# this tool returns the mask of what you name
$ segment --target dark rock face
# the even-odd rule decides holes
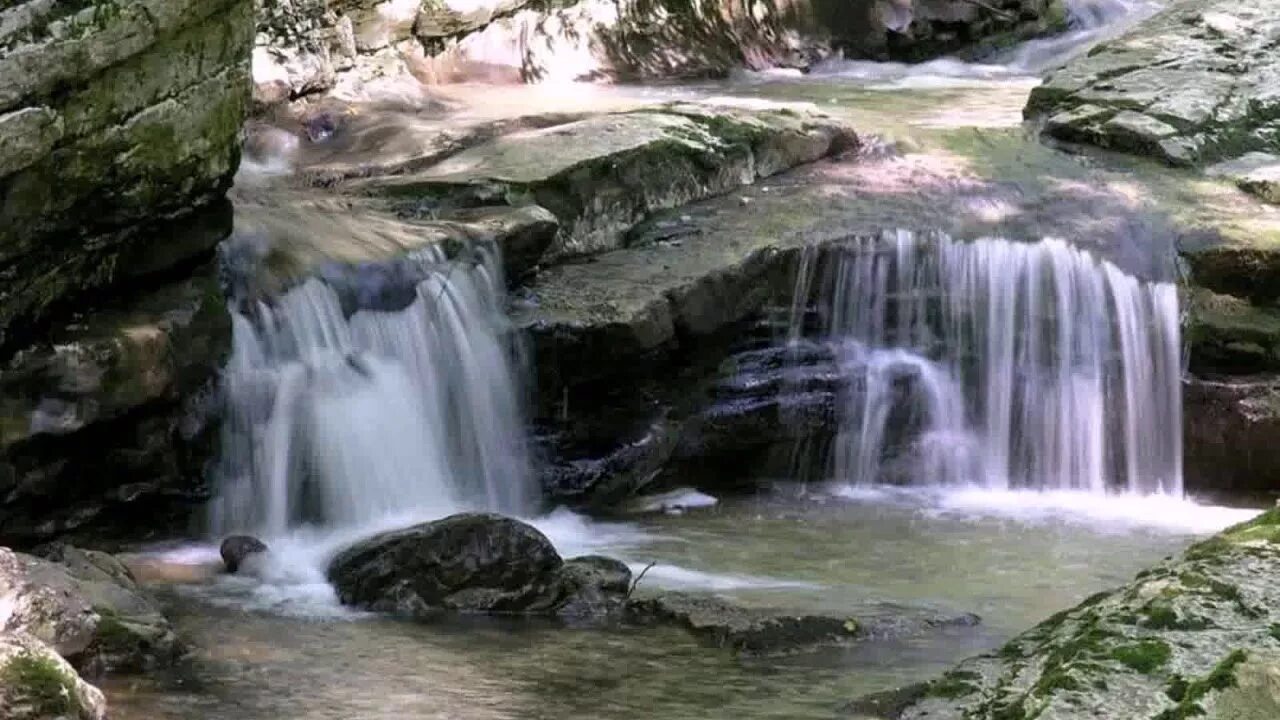
[[[220,555],[228,573],[236,573],[245,562],[253,555],[267,552],[269,548],[266,544],[254,537],[242,535],[236,535],[225,538],[220,546]]]
[[[81,313],[51,331],[43,342],[27,347],[6,360],[0,374],[0,543],[25,546],[69,535],[133,538],[185,529],[193,504],[205,498],[204,465],[214,450],[216,407],[214,400],[216,377],[230,348],[230,321],[213,266],[208,266],[191,279],[173,283],[120,304]]]
[[[1280,454],[1276,447],[1276,440],[1280,435],[1280,376],[1262,375],[1211,380],[1191,378],[1184,383],[1184,431],[1185,458],[1184,474],[1188,488],[1196,492],[1242,494],[1273,492],[1280,486]]]
[[[442,612],[595,615],[614,607],[630,577],[624,565],[604,558],[582,558],[565,563],[545,536],[533,527],[511,518],[490,514],[459,514],[437,521],[379,535],[359,543],[338,555],[330,565],[328,574],[344,603],[373,610],[426,619]]]

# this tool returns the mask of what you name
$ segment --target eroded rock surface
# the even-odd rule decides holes
[[[186,248],[145,226],[218,200],[228,186],[238,163],[240,127],[248,98],[249,47],[254,33],[251,0],[130,0],[126,2],[50,2],[30,0],[5,4],[0,29],[0,236],[0,338],[11,344],[12,329],[38,322],[68,296],[120,283],[209,253],[219,237]]]
[[[968,660],[934,681],[894,694],[884,694],[855,702],[846,709],[853,717],[941,720],[1116,717],[1167,720],[1195,717],[1222,720],[1275,717],[1280,711],[1280,697],[1272,680],[1280,670],[1280,624],[1280,588],[1273,579],[1280,566],[1280,510],[1272,510],[1251,521],[1191,547],[1185,554],[1142,572],[1128,585],[1094,596],[1019,636],[998,651]]]
[[[46,644],[28,633],[20,631],[0,632],[0,716],[10,720],[107,720],[107,709],[103,694],[95,687],[83,681],[72,667]]]
[[[1273,152],[1280,150],[1280,85],[1280,59],[1274,49],[1280,38],[1280,21],[1270,0],[1218,1],[1179,0],[1120,39],[1106,42],[1056,72],[1032,92],[1026,113],[1044,120],[1046,133],[1056,138],[1149,155],[1176,165],[1200,165],[1240,156],[1248,151]]]

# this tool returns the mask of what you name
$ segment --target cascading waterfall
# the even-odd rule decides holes
[[[387,288],[378,287],[344,295],[333,284],[312,278],[271,301],[255,301],[233,316],[233,353],[224,377],[229,408],[213,523],[215,531],[250,530],[274,537],[304,525],[340,530],[367,527],[398,518],[433,518],[465,508],[517,513],[530,510],[532,495],[519,395],[501,304],[502,281],[496,249],[482,246],[470,262],[447,262],[438,248],[423,252],[410,261],[415,271],[401,309],[376,309]]]
[[[833,460],[836,478],[852,483],[970,484],[996,489],[1024,488],[1181,494],[1181,363],[1177,293],[1173,284],[1144,282],[1058,239],[1026,244],[995,239],[960,242],[941,236],[922,238],[902,232],[806,252],[798,281],[791,333],[794,342],[801,333],[806,307],[816,303],[821,337],[832,347],[848,383]]]

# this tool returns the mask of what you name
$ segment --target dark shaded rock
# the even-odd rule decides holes
[[[189,279],[169,284],[130,300],[75,315],[46,334],[42,340],[9,357],[0,370],[0,543],[23,547],[69,535],[131,539],[185,530],[193,503],[205,499],[204,465],[213,453],[216,436],[216,378],[231,345],[229,317],[213,265],[206,266]]]
[[[1210,379],[1189,378],[1184,383],[1183,431],[1184,435],[1184,475],[1187,488],[1193,492],[1235,494],[1277,491],[1280,487],[1280,454],[1276,447],[1276,439],[1280,437],[1280,377],[1263,375],[1249,377]]]
[[[490,514],[462,514],[375,536],[340,553],[331,563],[327,572],[342,602],[372,610],[423,618],[445,611],[488,613],[551,613],[563,598],[556,580],[563,561],[545,536],[533,527],[511,518]]]
[[[567,560],[557,571],[555,582],[557,586],[555,605],[557,616],[572,618],[598,618],[616,615],[622,608],[631,585],[632,573],[625,563],[611,558],[600,556],[583,556]]]
[[[609,508],[627,498],[643,492],[654,482],[670,458],[679,440],[680,425],[665,418],[654,422],[640,438],[606,451],[602,456],[560,460],[543,466],[540,472],[540,480],[545,496],[557,503],[565,503],[576,507]]]
[[[267,545],[255,537],[242,535],[236,535],[225,538],[220,546],[220,555],[228,573],[236,573],[243,564],[253,555],[267,552],[269,549]]]
[[[906,709],[916,702],[928,692],[930,683],[916,683],[907,686],[870,694],[852,701],[841,708],[841,714],[861,718],[874,718],[878,720],[898,720]]]

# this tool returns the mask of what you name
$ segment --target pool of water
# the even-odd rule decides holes
[[[930,677],[967,655],[998,646],[1017,632],[1101,589],[1125,582],[1140,568],[1251,512],[1162,499],[952,491],[834,490],[723,501],[713,507],[602,524],[562,512],[536,521],[566,555],[595,551],[622,557],[639,569],[653,562],[637,593],[672,588],[713,592],[752,605],[856,615],[896,606],[979,613],[980,626],[781,658],[748,659],[702,645],[678,629],[574,627],[548,622],[480,619],[425,625],[341,611],[304,584],[264,592],[257,581],[228,578],[163,587],[179,628],[193,643],[192,665],[169,679],[113,680],[105,685],[117,720],[200,718],[219,720],[438,718],[796,718],[829,718],[850,697]],[[169,553],[169,557],[197,557],[200,553]]]

